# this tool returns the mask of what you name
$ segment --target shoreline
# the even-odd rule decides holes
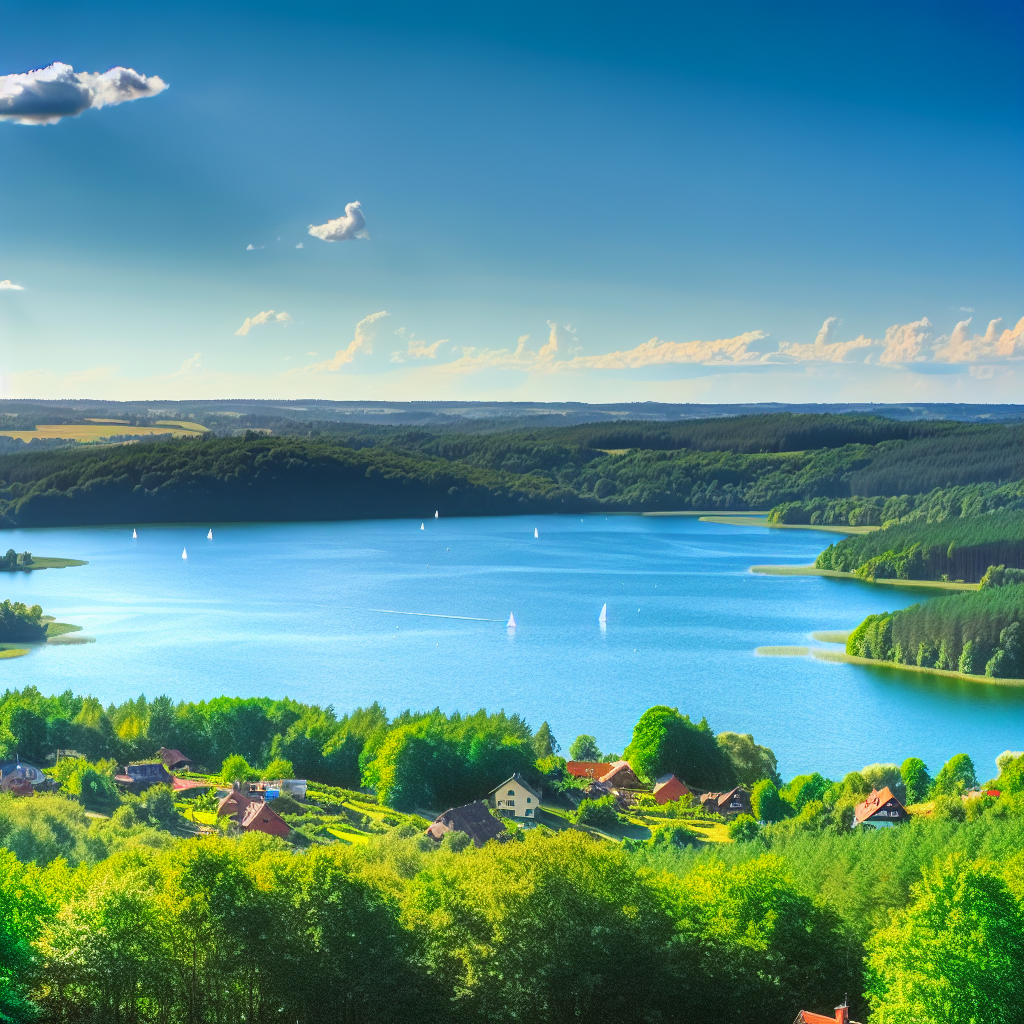
[[[848,526],[772,523],[760,517],[761,513],[709,514],[701,514],[699,521],[730,525],[760,527],[774,529],[785,529],[810,530],[822,532],[839,533],[846,535],[860,535],[875,532],[881,528],[877,526]]]
[[[847,579],[865,583],[913,589],[935,589],[951,591],[977,591],[981,584],[925,580],[877,579],[866,579],[858,576],[854,573],[823,569],[819,569],[812,565],[795,566],[779,565],[754,565],[747,570],[753,574],[781,576],[817,576],[840,579]]]
[[[1024,687],[1024,679],[1017,679],[972,675],[954,671],[865,658],[849,655],[844,652],[812,649],[811,656],[819,660],[832,662],[909,671],[931,675],[936,675],[974,683],[1015,687]]]
[[[81,566],[89,564],[86,560],[39,556],[33,556],[32,565],[0,570],[0,572],[30,572],[53,568],[63,568]]]

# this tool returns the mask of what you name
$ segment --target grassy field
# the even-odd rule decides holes
[[[21,648],[2,648],[0,651],[0,659],[6,659],[20,657],[29,654],[29,649]]]
[[[948,591],[967,591],[979,589],[980,584],[924,580],[879,579],[869,580],[858,577],[853,572],[844,572],[816,568],[812,565],[797,566],[783,565],[756,565],[750,567],[750,572],[758,574],[784,576],[819,576],[832,578],[856,580],[860,582],[911,589],[934,589]]]
[[[87,565],[87,561],[73,559],[59,558],[55,558],[33,555],[33,564],[29,566],[18,566],[17,568],[0,571],[15,572],[26,572],[52,568],[62,568]]]
[[[975,683],[1016,687],[1024,686],[1024,679],[997,678],[979,675],[973,675],[952,671],[858,657],[849,655],[844,652],[821,650],[812,650],[811,655],[820,660],[843,663],[863,665],[871,667],[894,669],[947,677]]]
[[[845,645],[852,631],[847,630],[845,631],[820,631],[812,632],[811,637],[816,641],[824,643],[842,644]]]
[[[713,517],[719,515],[713,510],[707,510],[703,511],[661,511],[643,512],[641,516],[658,517],[666,516],[701,517]],[[767,516],[767,512],[755,512],[744,513],[744,516],[748,517]],[[758,522],[753,525],[766,525]]]
[[[781,657],[794,656],[806,656],[810,649],[807,647],[793,646],[764,646],[756,648],[755,653],[760,656],[777,656]]]
[[[38,424],[34,430],[5,430],[0,427],[0,435],[22,440],[28,442],[35,438],[56,438],[84,443],[101,441],[113,436],[147,436],[157,434],[170,434],[176,437],[190,436],[205,432],[206,428],[194,424],[180,425],[131,426],[112,423],[94,423],[63,425],[55,424]]]
[[[50,622],[47,626],[47,631],[46,635],[48,640],[52,638],[67,634],[81,631],[83,627],[76,625],[66,623]]]

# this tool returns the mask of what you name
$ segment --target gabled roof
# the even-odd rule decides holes
[[[569,760],[566,764],[566,771],[570,774],[577,777],[599,779],[613,767],[613,763],[599,762],[575,761]]]
[[[679,779],[673,774],[668,774],[657,778],[653,791],[654,798],[675,799],[681,796],[690,794],[690,790],[683,781]]]
[[[279,830],[283,828],[286,832],[291,830],[282,817],[265,802],[249,802],[239,814],[239,824],[246,829],[253,828],[260,829],[260,825],[268,825]]]
[[[192,759],[188,757],[179,750],[170,748],[161,747],[157,752],[157,756],[160,757],[166,767],[171,768],[179,764],[193,764]]]
[[[836,1008],[837,1012],[835,1016],[828,1016],[804,1010],[800,1010],[793,1024],[837,1024],[837,1022],[844,1018],[840,1015],[840,1011],[846,1012],[846,1006]],[[857,1022],[849,1021],[849,1024],[857,1024]]]
[[[602,775],[598,777],[598,781],[609,784],[614,785],[616,777],[626,771],[636,777],[629,762],[624,760],[620,760],[613,763],[608,771]]]
[[[451,831],[459,831],[467,834],[477,847],[482,847],[488,840],[505,841],[510,837],[502,824],[493,816],[481,800],[473,803],[450,809],[442,813],[426,830],[426,834],[439,842],[445,833]]]
[[[232,789],[220,801],[218,805],[218,816],[227,815],[229,816],[238,814],[240,816],[243,810],[252,802],[247,795],[236,789]]]
[[[750,793],[742,786],[738,786],[724,793],[710,792],[704,794],[699,798],[702,804],[712,802],[719,808],[729,804],[734,795],[741,794],[749,800]]]
[[[892,793],[889,787],[885,787],[880,791],[872,790],[871,794],[863,801],[855,806],[854,813],[854,820],[858,824],[870,818],[889,802],[894,802],[903,814],[907,814],[903,805]]]
[[[539,802],[542,798],[541,794],[524,779],[519,773],[515,773],[490,791],[489,795],[492,795],[510,783],[514,782],[521,786],[534,796]]]

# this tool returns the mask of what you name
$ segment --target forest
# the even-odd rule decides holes
[[[1005,509],[984,514],[953,518],[931,523],[908,522],[870,533],[846,538],[824,550],[814,563],[817,568],[853,572],[864,578],[951,580],[978,583],[990,565],[999,564],[1015,568],[1024,568],[1024,511]]]
[[[277,521],[422,516],[438,510],[447,515],[620,511],[769,509],[787,502],[926,493],[930,490],[1018,480],[1024,427],[1016,426],[901,422],[859,417],[777,414],[672,425],[624,424],[485,433],[348,424],[345,430],[273,437],[253,431],[233,437],[204,436],[164,441],[0,455],[0,526],[14,527],[156,522]],[[693,446],[668,449],[663,445],[686,442]],[[594,444],[622,444],[605,451]]]
[[[167,786],[110,798],[101,816],[84,814],[111,766],[66,757],[53,772],[62,791],[22,800],[0,794],[0,1021],[114,1021],[138,1024],[255,1024],[271,1020],[560,1022],[569,1019],[625,1024],[741,1019],[755,1007],[760,1018],[788,1020],[801,1008],[828,1014],[847,992],[854,1020],[1016,1021],[1023,989],[1019,969],[1024,945],[1024,755],[1001,755],[990,787],[1001,795],[961,800],[978,782],[975,766],[962,754],[930,769],[919,759],[870,766],[832,781],[827,770],[782,781],[769,750],[659,706],[643,714],[624,753],[644,776],[669,769],[717,782],[739,777],[752,788],[756,815],[732,822],[729,843],[700,842],[677,827],[643,841],[610,842],[586,827],[536,828],[478,849],[458,832],[437,843],[408,820],[352,846],[229,832],[181,839],[179,812]],[[466,787],[488,787],[514,764],[555,788],[564,764],[550,730],[504,714],[389,719],[379,706],[347,716],[291,702],[220,697],[198,705],[141,699],[105,709],[86,696],[45,697],[32,689],[5,693],[0,706],[4,743],[39,744],[43,753],[70,727],[94,730],[115,753],[152,750],[184,722],[207,738],[210,767],[233,775],[242,752],[271,771],[292,728],[301,721],[333,721],[326,747],[360,717],[377,753],[364,759],[367,783],[443,761],[458,774],[457,752],[491,747],[467,769]],[[849,828],[853,804],[882,784],[919,810],[907,825],[876,832]],[[417,742],[433,730],[439,741],[428,758]],[[498,734],[511,751],[504,762],[489,741]],[[365,799],[403,798],[401,785]]]

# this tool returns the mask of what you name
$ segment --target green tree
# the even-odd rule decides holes
[[[676,709],[665,706],[655,706],[644,712],[634,729],[631,742],[624,752],[624,756],[643,777],[652,780],[664,774],[673,773],[692,788],[701,789],[723,788],[732,785],[735,777],[732,765],[725,752],[719,746],[706,721],[695,724]]]
[[[775,784],[770,779],[763,779],[753,787],[751,795],[751,803],[754,817],[762,822],[771,823],[780,821],[792,814],[792,807],[784,800]]]
[[[737,783],[749,788],[762,779],[769,779],[779,786],[783,783],[777,771],[777,758],[770,748],[757,744],[751,734],[739,734],[731,732],[724,732],[717,735],[717,743],[726,754],[731,762]]]
[[[594,736],[586,734],[581,734],[574,739],[569,749],[570,759],[574,761],[601,762],[603,757]]]
[[[922,880],[912,887],[912,902],[906,910],[897,912],[892,923],[875,933],[868,942],[868,973],[867,996],[873,1010],[872,1019],[894,1024],[928,1020],[948,1024],[1010,1024],[1019,1020],[1024,991],[1024,915],[996,870],[986,863],[957,854],[924,870]]]
[[[281,757],[276,757],[270,761],[260,773],[260,779],[267,780],[290,779],[295,777],[292,762],[285,758]]]
[[[533,747],[535,754],[538,759],[549,757],[558,753],[560,746],[551,731],[548,722],[544,721],[534,734],[533,741]]]
[[[236,781],[251,781],[259,778],[259,773],[253,769],[242,755],[236,754],[226,757],[223,761],[219,778],[222,783],[229,785]]]
[[[749,842],[755,840],[760,835],[761,827],[757,819],[750,815],[740,815],[728,825],[728,836],[735,842]]]
[[[932,784],[932,781],[925,764],[920,758],[908,757],[900,767],[900,774],[903,783],[908,804],[915,804],[925,800]]]
[[[937,796],[960,796],[967,790],[978,787],[974,766],[970,757],[965,752],[954,756],[945,764],[936,777],[932,793]]]
[[[816,772],[809,775],[796,776],[780,790],[782,796],[785,800],[795,811],[800,812],[809,803],[822,800],[825,794],[834,783]]]
[[[859,774],[873,790],[879,790],[888,787],[895,796],[902,800],[905,795],[904,787],[900,768],[896,764],[884,763],[877,763],[864,767]]]
[[[28,761],[38,763],[44,760],[48,752],[47,735],[47,723],[44,716],[26,707],[15,707],[9,715],[8,728],[13,737],[13,746],[18,756]]]

